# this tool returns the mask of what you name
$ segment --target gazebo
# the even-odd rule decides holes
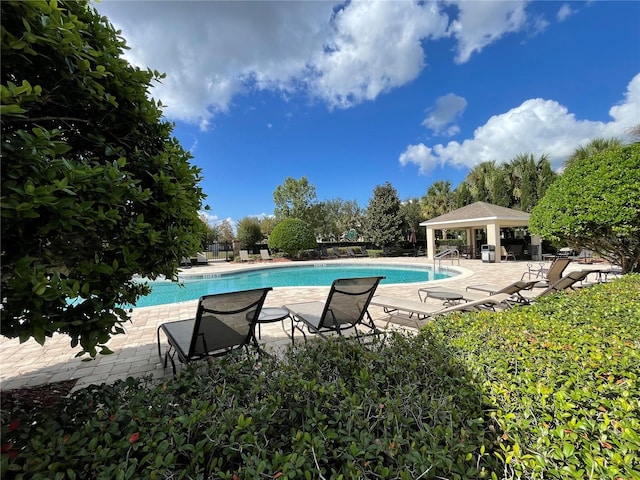
[[[473,252],[475,239],[483,239],[486,244],[495,246],[495,261],[500,263],[501,240],[500,229],[507,227],[528,227],[530,214],[520,211],[483,202],[476,202],[419,224],[426,227],[427,251],[427,258],[432,261],[436,252],[435,235],[435,230],[467,230],[467,244]],[[531,236],[532,252],[540,253],[541,238],[537,236]]]

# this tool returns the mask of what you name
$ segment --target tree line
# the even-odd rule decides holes
[[[275,190],[273,196],[275,208],[273,215],[264,218],[246,217],[237,222],[237,234],[228,220],[217,226],[209,226],[209,240],[220,241],[239,240],[244,247],[250,247],[267,239],[275,226],[286,218],[297,218],[304,221],[319,240],[328,242],[344,240],[347,232],[357,231],[358,238],[382,247],[388,247],[409,238],[414,234],[419,241],[425,234],[419,226],[420,222],[439,216],[466,205],[479,201],[530,212],[558,175],[552,170],[548,155],[537,157],[522,154],[501,165],[497,160],[484,162],[471,169],[464,180],[453,190],[450,181],[437,181],[428,187],[423,196],[401,200],[399,193],[390,182],[375,187],[368,204],[364,207],[359,205],[357,201],[338,198],[321,201],[317,198],[315,186],[305,177],[298,179],[288,177]]]

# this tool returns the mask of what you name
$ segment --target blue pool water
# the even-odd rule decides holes
[[[149,282],[153,292],[137,301],[136,307],[140,307],[182,302],[196,299],[204,295],[265,287],[302,286],[330,286],[333,281],[338,278],[384,276],[382,283],[391,284],[421,282],[448,278],[456,274],[455,272],[435,272],[427,267],[396,266],[391,265],[316,264],[312,266],[293,266],[255,269],[238,272],[202,275],[186,275],[182,277],[182,285],[167,281],[155,281]]]

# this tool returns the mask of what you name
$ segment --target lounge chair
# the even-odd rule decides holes
[[[262,249],[260,250],[261,258],[264,261],[272,261],[273,259],[270,255],[268,250],[266,249]]]
[[[381,295],[375,295],[371,301],[371,305],[382,307],[385,313],[389,313],[389,317],[385,326],[387,328],[394,314],[403,312],[407,314],[411,317],[415,314],[420,321],[429,318],[433,318],[453,312],[481,310],[490,310],[510,308],[511,304],[509,303],[511,296],[507,294],[497,294],[492,296],[487,296],[477,300],[459,304],[454,306],[445,307],[424,303],[420,301],[410,300]]]
[[[517,260],[515,255],[512,251],[507,251],[505,247],[501,245],[501,260],[503,260],[508,261],[510,257],[511,258],[515,261]]]
[[[347,278],[334,280],[332,284],[326,301],[308,302],[284,305],[290,312],[293,319],[292,336],[296,328],[303,334],[306,342],[306,336],[304,328],[310,333],[325,337],[324,333],[336,333],[341,335],[344,330],[353,329],[359,337],[358,326],[364,326],[377,333],[375,325],[368,311],[368,307],[378,285],[384,277]]]
[[[360,256],[367,257],[369,257],[369,254],[366,248],[364,247],[360,247]]]
[[[622,269],[621,267],[611,267],[613,268],[603,269],[599,270],[598,278],[599,282],[607,282],[609,281],[609,277],[610,275],[617,278],[621,276],[623,274]]]
[[[248,347],[252,342],[257,346],[255,338],[255,326],[267,294],[272,287],[204,296],[199,299],[195,319],[175,321],[161,324],[157,330],[158,353],[166,369],[167,361],[171,362],[174,375],[176,374],[175,357],[181,362],[185,363],[213,356],[220,356],[242,347]],[[165,334],[170,348],[165,353],[163,358],[160,339],[161,331]]]
[[[352,247],[346,247],[346,255],[349,257],[356,257],[356,255]]]
[[[528,303],[526,298],[522,296],[522,292],[531,290],[535,285],[539,283],[538,280],[527,280],[529,281],[520,280],[503,287],[496,286],[489,284],[479,284],[466,286],[466,292],[455,292],[461,294],[465,302],[480,300],[489,296],[500,294],[510,294],[512,303]],[[436,289],[442,291],[450,291],[444,290],[440,287],[426,287],[418,290],[419,297],[423,301],[427,298],[429,290]],[[474,295],[471,291],[475,291],[484,292],[484,294]],[[422,294],[425,294],[424,298]]]
[[[341,258],[347,257],[347,255],[341,253],[339,247],[335,246],[333,246],[332,249],[335,256]]]
[[[196,257],[198,266],[199,265],[208,265],[208,260],[206,254],[203,252],[197,252]]]
[[[583,286],[582,282],[585,281],[589,274],[598,274],[599,270],[586,269],[588,270],[584,270],[571,272],[551,284],[545,289],[541,291],[532,293],[531,295],[525,293],[525,298],[531,302],[539,298],[566,290],[574,290]]]
[[[247,250],[240,250],[239,253],[241,262],[247,262],[251,261]]]
[[[556,257],[548,269],[542,263],[539,269],[533,269],[531,264],[528,264],[528,271],[523,273],[521,280],[524,280],[526,275],[530,280],[533,276],[548,285],[551,285],[561,278],[563,272],[571,261],[571,259],[562,257]]]

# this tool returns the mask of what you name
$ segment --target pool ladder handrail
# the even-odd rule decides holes
[[[444,259],[451,259],[452,266],[457,259],[457,264],[460,265],[460,253],[458,249],[454,247],[443,250],[434,256],[434,270],[436,270],[436,260],[438,263],[437,268],[440,269],[441,267],[441,261]]]

